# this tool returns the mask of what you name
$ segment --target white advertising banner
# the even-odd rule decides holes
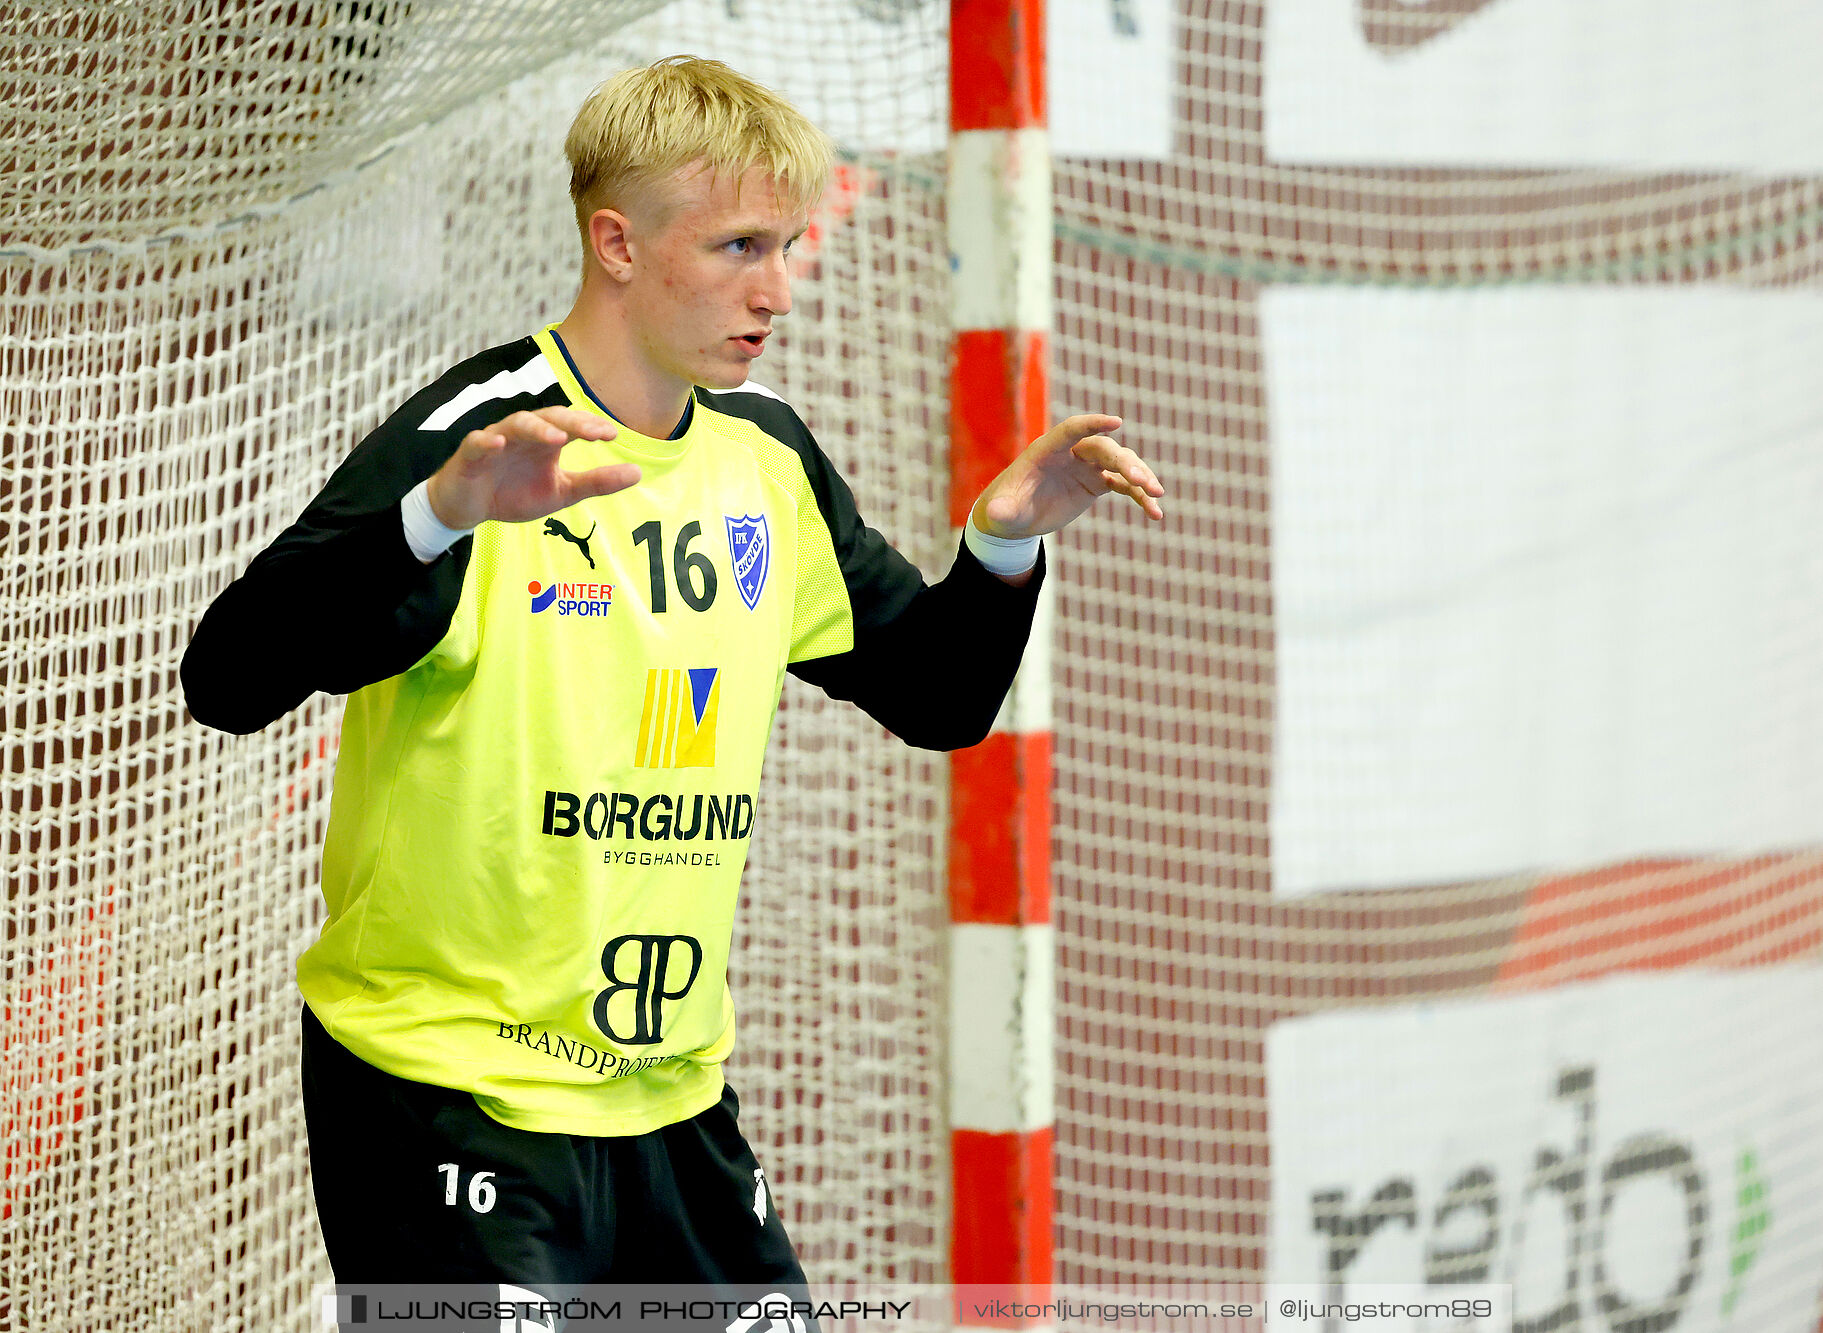
[[[787,96],[847,150],[865,152],[942,153],[948,137],[948,7],[936,0],[676,0],[651,22],[677,50],[724,61]],[[1060,157],[1160,160],[1170,154],[1180,55],[1176,6],[1169,0],[1053,0],[1047,8],[1046,57],[1052,152]],[[780,43],[779,33],[791,33],[792,43]]]
[[[1279,895],[1468,881],[1541,870],[1584,869],[1641,857],[1754,854],[1823,843],[1823,677],[1815,628],[1823,593],[1823,392],[1809,368],[1823,359],[1823,298],[1811,292],[1559,287],[1445,292],[1320,288],[1269,288],[1260,304],[1271,430],[1271,503],[1277,678],[1271,829],[1273,885]]]
[[[1172,148],[1181,55],[1177,27],[1178,5],[1169,0],[1047,0],[1047,81],[1052,151],[1056,157],[1135,160],[1165,160]]]
[[[786,96],[845,150],[942,153],[947,140],[948,14],[940,0],[821,0],[675,0],[650,21],[680,52],[720,60]]]
[[[1800,0],[1600,0],[1498,0],[1433,7],[1362,0],[1292,0],[1267,5],[1263,83],[1267,160],[1286,163],[1532,167],[1601,166],[1619,169],[1814,174],[1823,170],[1823,100],[1816,97],[1816,54],[1823,49],[1823,6]],[[1421,37],[1395,45],[1373,40],[1377,15],[1379,24],[1422,23]]]
[[[1325,1014],[1276,1024],[1266,1042],[1273,1189],[1270,1282],[1326,1283],[1339,1291],[1377,1282],[1511,1283],[1516,1330],[1594,1333],[1816,1333],[1823,1276],[1823,1022],[1823,969],[1781,968],[1730,973],[1637,974],[1507,997]]]

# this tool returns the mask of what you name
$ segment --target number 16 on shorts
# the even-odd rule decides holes
[[[471,1174],[468,1180],[466,1196],[468,1206],[473,1213],[484,1214],[492,1210],[496,1200],[496,1190],[491,1181],[496,1172],[484,1171]],[[459,1165],[455,1163],[444,1163],[436,1169],[445,1174],[444,1203],[450,1206],[458,1206],[460,1171]]]

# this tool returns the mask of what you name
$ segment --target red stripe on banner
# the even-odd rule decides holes
[[[952,357],[951,390],[952,414],[950,520],[952,528],[961,528],[981,491],[1045,429],[1048,409],[1048,335],[1040,330],[962,330],[955,335]]]
[[[951,808],[948,868],[951,923],[1015,925],[1049,922],[1051,893],[1050,862],[1052,738],[1048,731],[1024,734],[996,732],[980,745],[951,752]]]
[[[1541,881],[1530,893],[1508,957],[1500,966],[1496,986],[1558,984],[1601,976],[1618,968],[1676,968],[1700,965],[1767,965],[1812,954],[1823,940],[1823,869],[1814,853],[1776,854],[1742,861],[1643,860]]]
[[[1041,127],[1046,124],[1045,23],[1043,0],[952,0],[950,50],[950,126],[952,131]]]
[[[1028,1132],[995,1133],[958,1129],[952,1131],[953,1228],[951,1273],[954,1284],[1047,1287],[1052,1280],[1053,1130],[1048,1126]],[[1015,1328],[1048,1321],[980,1318],[973,1310],[957,1322]]]

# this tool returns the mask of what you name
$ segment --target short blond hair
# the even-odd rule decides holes
[[[723,63],[678,54],[615,75],[597,87],[582,104],[565,139],[565,151],[571,170],[570,191],[585,250],[589,247],[589,218],[600,209],[664,209],[663,184],[682,168],[702,160],[709,170],[739,182],[754,166],[767,168],[780,200],[792,212],[809,212],[823,192],[831,171],[833,148],[828,137],[785,99]]]

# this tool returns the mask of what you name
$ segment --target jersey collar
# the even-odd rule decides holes
[[[572,402],[583,402],[616,422],[620,429],[615,442],[631,452],[663,457],[674,457],[682,454],[686,436],[694,420],[695,395],[693,391],[673,432],[663,440],[633,430],[612,413],[584,380],[567,347],[556,330],[557,324],[550,324],[535,338]]]

